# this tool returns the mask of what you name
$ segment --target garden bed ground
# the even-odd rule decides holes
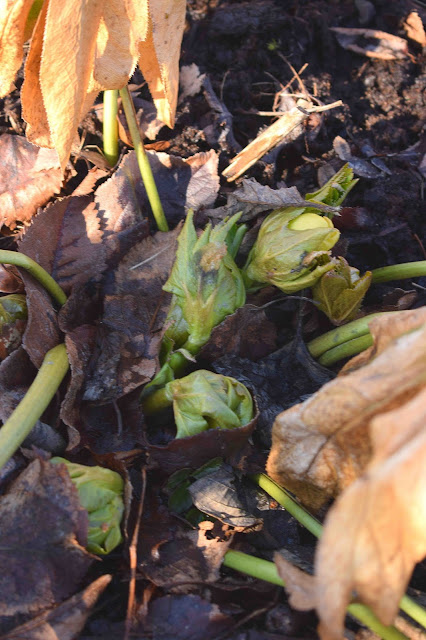
[[[407,56],[391,61],[366,57],[341,48],[330,27],[367,27],[406,37],[402,24],[413,9],[426,19],[425,3],[406,0],[375,0],[366,3],[349,0],[265,0],[253,1],[190,0],[187,25],[182,48],[182,65],[196,64],[206,78],[199,91],[179,103],[174,131],[162,127],[150,147],[184,158],[215,149],[219,158],[219,175],[237,152],[275,119],[257,112],[272,112],[275,98],[284,87],[295,94],[305,89],[324,105],[341,99],[343,106],[308,117],[299,136],[268,154],[244,174],[272,188],[296,186],[302,194],[316,190],[321,169],[342,167],[343,149],[350,150],[359,182],[347,198],[337,225],[341,230],[338,252],[362,272],[394,263],[426,260],[426,223],[424,193],[426,141],[425,59],[420,46],[409,40]],[[136,621],[129,637],[160,640],[278,640],[284,637],[315,638],[316,615],[291,609],[281,588],[242,576],[201,555],[196,542],[197,532],[185,523],[185,486],[177,498],[170,483],[170,473],[180,466],[196,469],[201,459],[192,447],[165,453],[163,447],[170,439],[169,421],[148,435],[137,400],[140,389],[134,385],[127,394],[117,391],[108,377],[119,370],[107,367],[114,356],[114,340],[98,329],[102,323],[118,335],[117,310],[110,310],[124,290],[118,265],[125,252],[121,248],[115,266],[112,252],[101,298],[87,282],[59,322],[72,338],[74,371],[87,365],[91,380],[82,398],[81,381],[65,410],[67,429],[61,424],[62,435],[69,438],[78,422],[74,459],[82,462],[94,460],[127,472],[133,487],[133,505],[126,529],[131,537],[142,504],[136,578]],[[222,466],[216,480],[218,488],[230,481],[235,490],[234,514],[246,519],[233,540],[233,547],[271,560],[275,549],[302,568],[311,571],[316,540],[287,513],[255,488],[246,475],[262,471],[267,458],[273,415],[310,395],[334,376],[339,367],[327,371],[310,359],[302,344],[331,328],[330,323],[310,302],[267,289],[247,301],[264,307],[261,315],[248,311],[230,329],[222,328],[202,353],[201,363],[246,382],[258,396],[261,416],[252,440]],[[78,638],[123,638],[128,601],[130,573],[127,553],[121,547],[91,567],[82,586],[108,572],[113,578]],[[362,313],[426,306],[426,279],[422,278],[371,286]],[[0,384],[7,402],[13,403],[15,388],[25,389],[32,371],[22,353],[0,371]],[[18,92],[3,101],[0,132],[22,134]],[[220,547],[230,536],[229,513],[202,535],[212,541],[211,555],[221,555]],[[70,195],[88,174],[88,160],[74,155],[74,170],[60,195]],[[99,112],[95,109],[84,120],[85,144],[102,146]],[[426,602],[426,566],[419,564],[409,585],[420,601]],[[224,206],[235,185],[222,178],[215,206]],[[135,72],[133,98],[150,100],[141,75]],[[3,227],[0,248],[13,248],[17,233]],[[84,344],[103,353],[104,362],[84,361]],[[230,502],[210,487],[209,499],[231,510]],[[348,621],[348,635],[362,637],[357,624]],[[213,441],[204,442],[214,457],[219,455]],[[121,317],[132,330],[132,310]],[[170,510],[170,495],[175,495],[178,515]],[[77,396],[82,417],[75,419]],[[34,338],[45,335],[45,328],[35,330]],[[51,416],[58,416],[58,405],[50,409]],[[22,457],[14,473],[26,466]],[[307,64],[298,81],[294,74]],[[200,225],[205,217],[202,206],[198,218]],[[135,242],[124,237],[130,248]]]

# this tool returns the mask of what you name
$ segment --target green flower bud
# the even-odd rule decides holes
[[[206,370],[199,370],[185,377],[167,383],[164,388],[156,392],[148,398],[144,408],[149,414],[172,404],[177,430],[176,438],[195,435],[206,430],[215,428],[226,429],[236,428],[248,424],[253,417],[253,401],[250,393],[244,385],[232,378],[210,372]]]
[[[358,179],[353,179],[353,172],[351,168],[348,164],[345,164],[325,185],[315,192],[306,194],[305,199],[335,207],[340,205],[358,181]]]
[[[1,361],[21,344],[23,334],[26,326],[27,316],[26,296],[22,294],[11,294],[0,297],[0,359]]]
[[[173,351],[182,348],[195,355],[208,340],[213,328],[245,303],[245,288],[241,274],[227,248],[226,239],[228,233],[240,216],[238,213],[230,219],[222,222],[212,229],[210,223],[198,238],[193,223],[193,212],[189,211],[178,241],[178,248],[175,262],[170,276],[163,289],[173,294],[170,310],[165,323],[169,325],[165,335],[165,341],[173,341]]]
[[[95,554],[104,555],[109,553],[122,542],[122,537],[120,525],[124,510],[123,494],[124,486],[123,480],[119,474],[109,469],[97,466],[91,467],[70,462],[60,457],[55,457],[50,460],[55,464],[64,463],[73,483],[78,491],[81,505],[88,512],[89,520],[88,540],[87,549]]]
[[[319,309],[325,313],[333,324],[340,325],[353,319],[356,315],[361,305],[363,299],[371,283],[372,276],[371,272],[366,272],[361,278],[358,269],[350,266],[344,258],[340,257],[335,261],[333,268],[323,275],[319,281],[315,284],[312,291],[314,301],[318,303]]]
[[[256,241],[252,249],[245,267],[245,275],[247,283],[258,283],[275,285],[285,293],[294,293],[306,287],[312,286],[323,274],[333,267],[329,252],[339,238],[339,231],[334,228],[331,220],[316,213],[306,213],[304,208],[287,207],[274,212],[265,219],[261,227]]]

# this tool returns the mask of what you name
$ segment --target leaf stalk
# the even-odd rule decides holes
[[[103,96],[103,104],[104,108],[103,115],[103,147],[104,155],[110,166],[114,167],[118,160],[119,154],[118,129],[117,115],[118,113],[118,90],[105,90]]]

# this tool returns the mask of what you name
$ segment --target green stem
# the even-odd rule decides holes
[[[372,283],[378,283],[409,278],[415,278],[423,276],[426,276],[426,260],[414,262],[401,263],[372,270]]]
[[[69,368],[69,363],[65,344],[60,344],[47,352],[42,364],[33,382],[22,400],[0,430],[0,470],[14,454],[40,418],[50,403]]]
[[[265,474],[259,474],[250,476],[252,480],[268,493],[316,537],[320,539],[324,527],[310,514],[290,496],[288,492]],[[425,628],[426,628],[426,611],[417,603],[405,595],[400,602],[400,609]],[[369,609],[363,605],[355,603],[348,606],[348,611],[352,613],[351,608],[363,608],[367,615],[366,619],[371,615],[375,620],[375,617]],[[355,617],[361,618],[353,613]],[[382,625],[383,630],[387,628]],[[364,622],[369,626],[368,622]]]
[[[369,324],[373,318],[388,315],[395,312],[384,312],[372,314],[346,324],[330,331],[316,338],[308,343],[307,347],[312,357],[317,358],[327,351],[353,339],[369,334]]]
[[[327,351],[318,358],[318,363],[325,367],[329,367],[342,359],[357,355],[369,347],[373,344],[373,338],[370,333],[365,334],[365,335],[355,338],[344,343]]]
[[[275,563],[240,552],[232,550],[228,550],[224,557],[223,566],[236,570],[251,576],[279,586],[286,587],[279,575]],[[353,603],[348,606],[347,612],[385,640],[408,640],[405,635],[393,626],[386,627],[380,622],[369,608],[364,605],[356,603]]]
[[[104,108],[103,117],[103,147],[104,155],[110,166],[114,167],[118,160],[119,154],[118,129],[117,115],[118,113],[118,90],[104,90],[103,103]]]
[[[130,133],[135,150],[138,163],[143,181],[155,220],[160,231],[168,231],[169,229],[162,206],[149,161],[143,145],[139,129],[137,122],[135,108],[127,85],[124,89],[120,89],[120,93]]]
[[[61,288],[51,276],[39,265],[33,260],[24,254],[18,252],[6,250],[0,250],[0,264],[9,264],[24,268],[36,279],[61,306],[67,301],[67,297]]]
[[[322,525],[300,505],[295,501],[285,489],[276,483],[268,476],[264,474],[259,474],[257,475],[250,476],[252,480],[278,502],[306,528],[316,537],[320,537],[322,530]]]

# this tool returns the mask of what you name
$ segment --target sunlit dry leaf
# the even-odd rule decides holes
[[[97,579],[85,589],[58,606],[45,612],[26,623],[1,636],[0,640],[43,640],[74,640],[83,628],[99,597],[111,581],[111,575],[103,575]]]
[[[0,225],[6,225],[13,229],[18,222],[28,223],[39,207],[43,205],[56,193],[60,191],[62,183],[62,174],[57,154],[55,150],[39,149],[31,144],[23,137],[7,134],[3,134],[0,138],[0,154],[2,159],[0,167]]]
[[[58,152],[62,169],[66,165],[77,131],[77,127],[101,90],[124,87],[139,61],[157,108],[159,118],[169,126],[173,126],[178,92],[179,68],[179,54],[184,25],[186,4],[185,0],[163,0],[153,3],[136,0],[93,0],[89,3],[85,0],[45,0],[34,29],[25,69],[25,78],[21,95],[24,118],[28,124],[27,135],[29,140],[41,146],[54,147]],[[4,31],[0,35],[0,51],[6,51],[10,40],[15,38],[9,54],[2,53],[5,71],[0,88],[5,95],[10,89],[11,83],[22,59],[25,22],[31,2],[20,0],[15,8],[9,0],[2,0],[6,3]]]
[[[87,540],[88,519],[87,513],[80,505],[78,494],[65,469],[37,459],[17,478],[8,491],[0,500],[0,553],[2,570],[0,576],[0,630],[6,632],[73,594],[80,584],[94,558],[83,548]]]
[[[344,612],[354,589],[362,601],[371,607],[385,625],[392,624],[398,610],[398,604],[405,591],[413,568],[426,554],[426,365],[423,374],[423,389],[410,400],[394,410],[378,415],[372,420],[370,428],[374,454],[365,473],[342,494],[328,514],[316,557],[317,607],[321,622],[321,635],[324,640],[342,638]],[[414,336],[414,331],[412,348],[416,348]]]
[[[345,49],[350,50],[365,56],[385,60],[393,60],[405,58],[408,54],[408,48],[407,43],[404,39],[389,33],[373,29],[333,27],[330,29],[335,32],[339,44]]]
[[[16,75],[21,65],[25,38],[24,34],[25,26],[29,12],[34,0],[1,0],[0,5],[0,97],[7,95],[13,88],[13,83]]]
[[[179,80],[180,82],[180,86],[179,103],[183,102],[188,97],[194,96],[200,92],[205,78],[205,74],[201,74],[199,67],[194,63],[187,65],[181,67]]]
[[[158,113],[158,117],[170,127],[174,127],[174,116],[177,102],[179,83],[179,54],[185,20],[186,0],[157,0],[148,4],[150,21],[148,34],[146,38],[139,46],[140,57],[139,65],[148,84]]]
[[[267,466],[268,473],[279,483],[294,491],[301,500],[313,508],[318,508],[328,499],[335,496],[352,483],[364,470],[371,457],[371,441],[369,435],[370,420],[376,415],[389,410],[412,397],[426,381],[426,306],[413,311],[405,311],[392,315],[393,322],[399,329],[399,337],[390,342],[387,335],[387,317],[379,318],[374,322],[375,344],[370,351],[371,362],[330,382],[303,403],[295,406],[280,414],[276,419],[273,429],[273,444]],[[388,347],[381,349],[382,344]]]
[[[416,42],[422,46],[426,46],[426,35],[422,20],[417,11],[412,11],[408,16],[405,21],[403,25],[408,37]]]

